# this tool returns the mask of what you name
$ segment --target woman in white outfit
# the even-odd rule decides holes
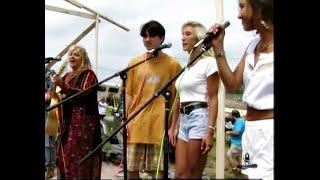
[[[245,117],[246,121],[246,127],[242,138],[243,158],[243,164],[257,164],[257,168],[248,168],[241,171],[250,178],[261,178],[265,180],[273,179],[274,174],[273,161],[274,163],[273,146],[273,140],[274,136],[273,127],[273,109],[274,105],[273,100],[274,89],[273,88],[274,84],[273,67],[274,62],[273,29],[273,0],[239,0],[239,11],[238,18],[241,19],[244,31],[249,31],[256,30],[257,37],[250,42],[235,70],[232,72],[229,67],[224,53],[224,49],[223,45],[225,32],[222,24],[215,24],[211,27],[209,32],[214,34],[220,31],[219,36],[212,40],[211,44],[214,50],[219,74],[227,90],[232,91],[244,84],[244,89],[243,100],[247,108],[247,113]]]
[[[172,121],[169,132],[170,142],[176,147],[175,152],[176,162],[175,178],[189,178],[201,179],[203,170],[205,166],[208,153],[212,148],[213,144],[213,136],[215,132],[215,127],[218,110],[218,99],[219,77],[216,64],[211,52],[209,51],[205,53],[183,72],[176,81],[175,85],[178,92],[178,97],[175,106]],[[198,49],[193,50],[195,44],[206,36],[207,29],[203,25],[198,22],[192,21],[188,21],[182,27],[182,42],[183,50],[190,53],[189,61],[199,54]]]

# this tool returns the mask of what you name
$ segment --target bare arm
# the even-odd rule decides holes
[[[180,101],[178,96],[173,106],[172,117],[171,116],[171,121],[168,134],[169,134],[169,139],[171,144],[174,146],[176,145],[176,141],[179,130],[179,117]]]
[[[213,128],[216,124],[216,122],[218,111],[218,98],[219,80],[219,74],[216,72],[208,77],[207,80],[207,86],[209,101],[209,113],[208,126],[213,126]]]
[[[214,74],[210,75],[207,79],[207,86],[209,101],[209,106],[208,125],[207,123],[208,130],[202,141],[201,147],[202,153],[203,154],[205,154],[209,152],[213,145],[212,139],[215,132],[214,131],[208,127],[211,126],[215,127],[216,123],[217,116],[218,110],[218,99],[219,79],[219,75],[216,71]]]
[[[225,56],[220,56],[216,57],[216,58],[218,69],[221,79],[225,86],[228,91],[234,91],[243,84],[243,80],[244,64],[245,61],[244,60],[245,55],[244,55],[234,71],[235,72],[232,72],[228,64]]]
[[[219,24],[215,24],[210,28],[209,32],[210,32],[214,33],[218,31],[218,26],[222,29],[218,37],[213,39],[211,43],[212,46],[215,54],[217,64],[220,77],[225,86],[228,91],[234,91],[243,84],[243,82],[244,60],[246,56],[245,52],[239,63],[234,71],[235,72],[232,72],[227,62],[227,60],[224,54],[224,47],[223,47],[225,31],[223,27]]]

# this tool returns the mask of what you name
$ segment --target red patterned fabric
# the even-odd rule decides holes
[[[58,166],[59,178],[64,179],[100,179],[101,173],[101,167],[102,159],[101,150],[98,151],[80,165],[78,163],[81,159],[96,147],[101,141],[101,135],[99,123],[97,99],[97,89],[93,88],[87,92],[70,100],[63,104],[62,113],[63,113],[63,117],[61,121],[61,143],[59,146]],[[74,77],[71,73],[67,73],[63,78],[68,88],[62,89],[61,92],[67,95],[66,97],[70,96],[98,82],[97,79],[93,71],[89,70],[85,70],[78,75]]]

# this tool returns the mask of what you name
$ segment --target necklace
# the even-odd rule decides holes
[[[274,42],[272,41],[270,41],[268,42],[263,45],[261,44],[261,40],[259,46],[259,51],[262,52],[270,45]]]

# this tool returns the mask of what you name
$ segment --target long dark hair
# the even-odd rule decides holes
[[[267,22],[271,22],[273,25],[273,1],[275,0],[248,0],[252,7],[257,10],[260,11],[262,17],[262,21],[263,20]]]

